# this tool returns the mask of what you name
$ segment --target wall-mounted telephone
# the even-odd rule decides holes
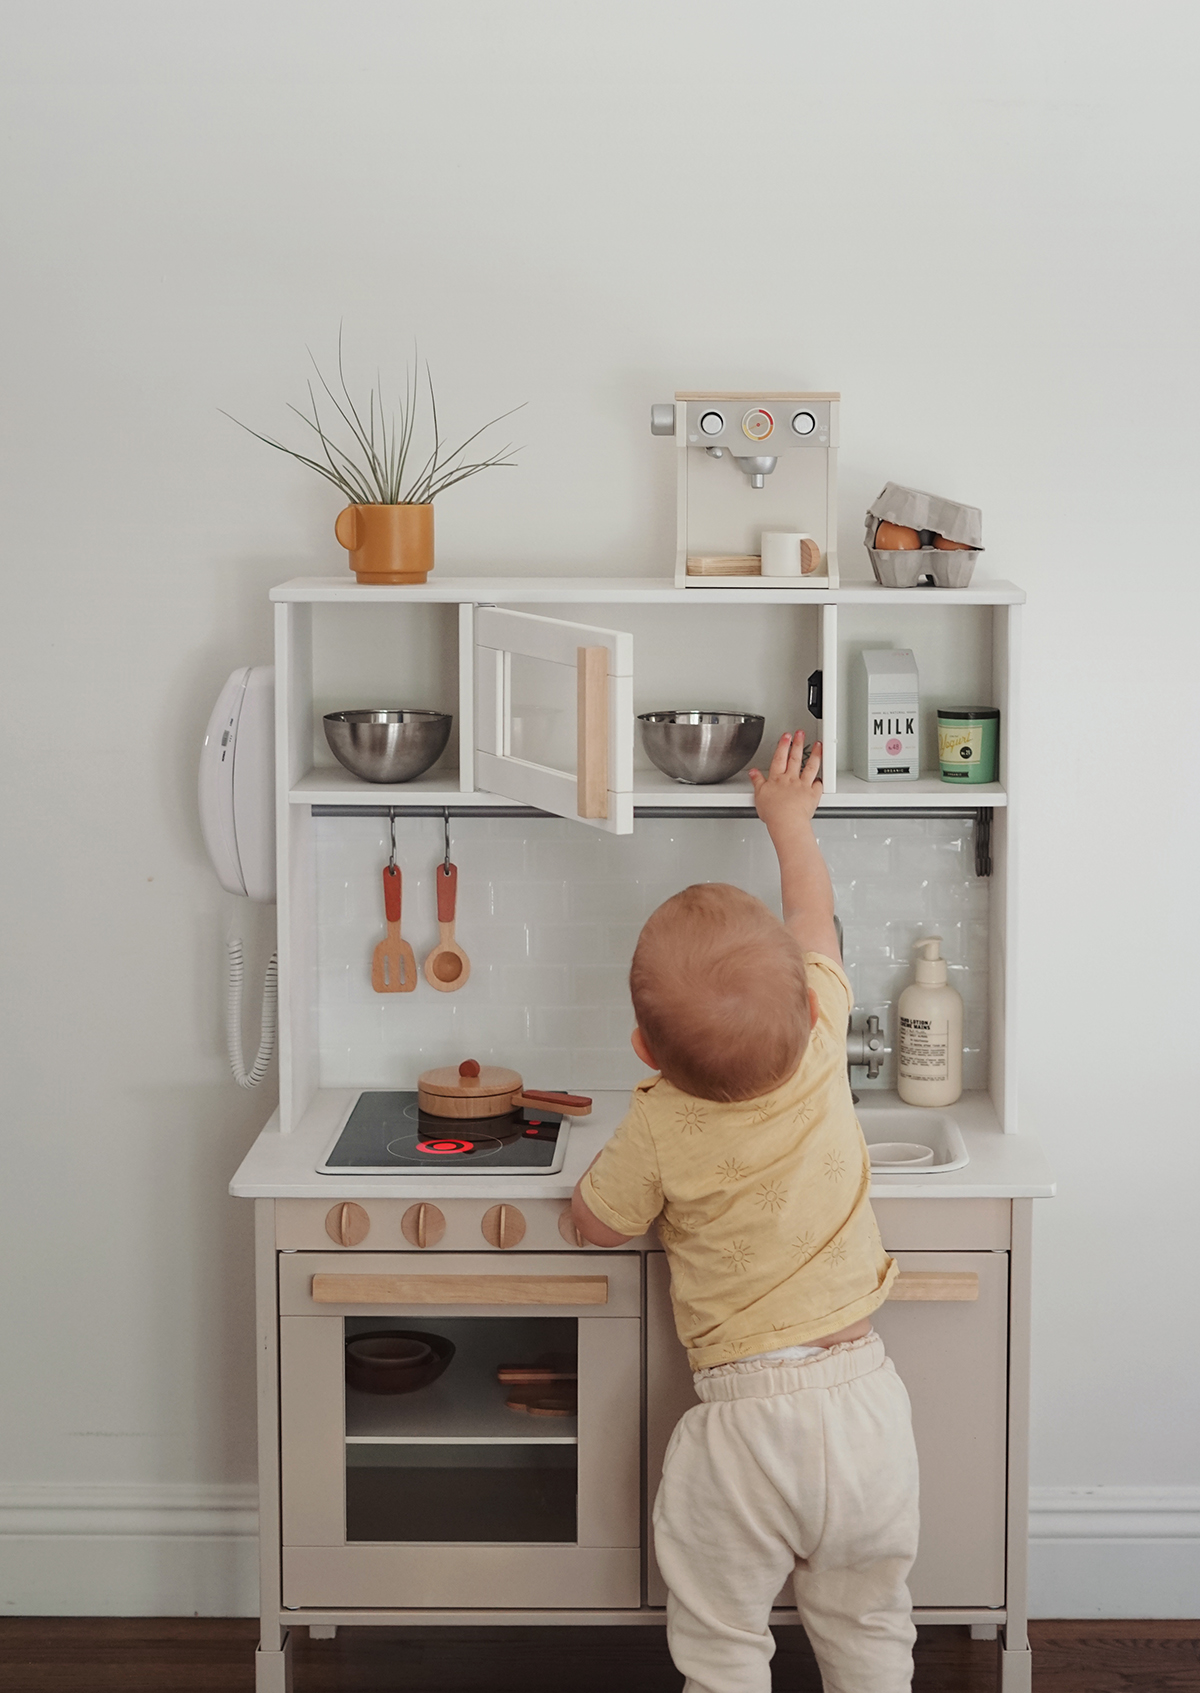
[[[235,669],[223,687],[210,717],[201,754],[199,777],[199,805],[202,836],[222,888],[263,903],[275,901],[274,706],[274,668],[259,666]],[[227,939],[229,970],[227,1000],[227,1043],[232,1073],[241,1087],[255,1087],[265,1074],[274,1047],[277,1015],[277,954],[271,954],[264,985],[260,1047],[253,1065],[247,1071],[242,1054],[241,1021],[244,967],[242,938],[231,933]]]

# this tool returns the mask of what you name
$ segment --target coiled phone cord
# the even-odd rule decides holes
[[[236,936],[228,936],[227,943],[229,970],[226,1027],[229,1062],[235,1081],[243,1088],[253,1088],[261,1082],[270,1062],[275,1046],[278,1004],[278,976],[277,953],[272,953],[266,969],[263,992],[260,1043],[258,1053],[249,1071],[245,1069],[242,1042],[242,1010],[245,969],[242,939]]]

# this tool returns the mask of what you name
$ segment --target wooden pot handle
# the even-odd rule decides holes
[[[335,536],[339,543],[348,551],[358,550],[359,542],[357,510],[353,504],[342,510],[335,521]]]
[[[452,864],[448,866],[439,866],[436,875],[437,907],[437,916],[439,923],[451,923],[455,922],[457,881],[457,867]]]
[[[516,1103],[522,1105],[547,1105],[575,1115],[586,1115],[590,1113],[593,1101],[590,1097],[558,1093],[527,1090],[523,1090]]]
[[[383,877],[385,912],[388,923],[400,923],[402,906],[402,880],[399,866],[385,866],[382,873]]]

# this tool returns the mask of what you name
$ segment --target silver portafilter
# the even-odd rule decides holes
[[[777,464],[777,456],[742,456],[734,455],[734,461],[749,479],[752,488],[760,489],[764,487],[765,476],[773,472]]]

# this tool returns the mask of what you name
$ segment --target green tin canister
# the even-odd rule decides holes
[[[997,779],[997,750],[1000,712],[998,708],[938,709],[938,743],[941,780],[958,784],[975,784],[992,782]]]

